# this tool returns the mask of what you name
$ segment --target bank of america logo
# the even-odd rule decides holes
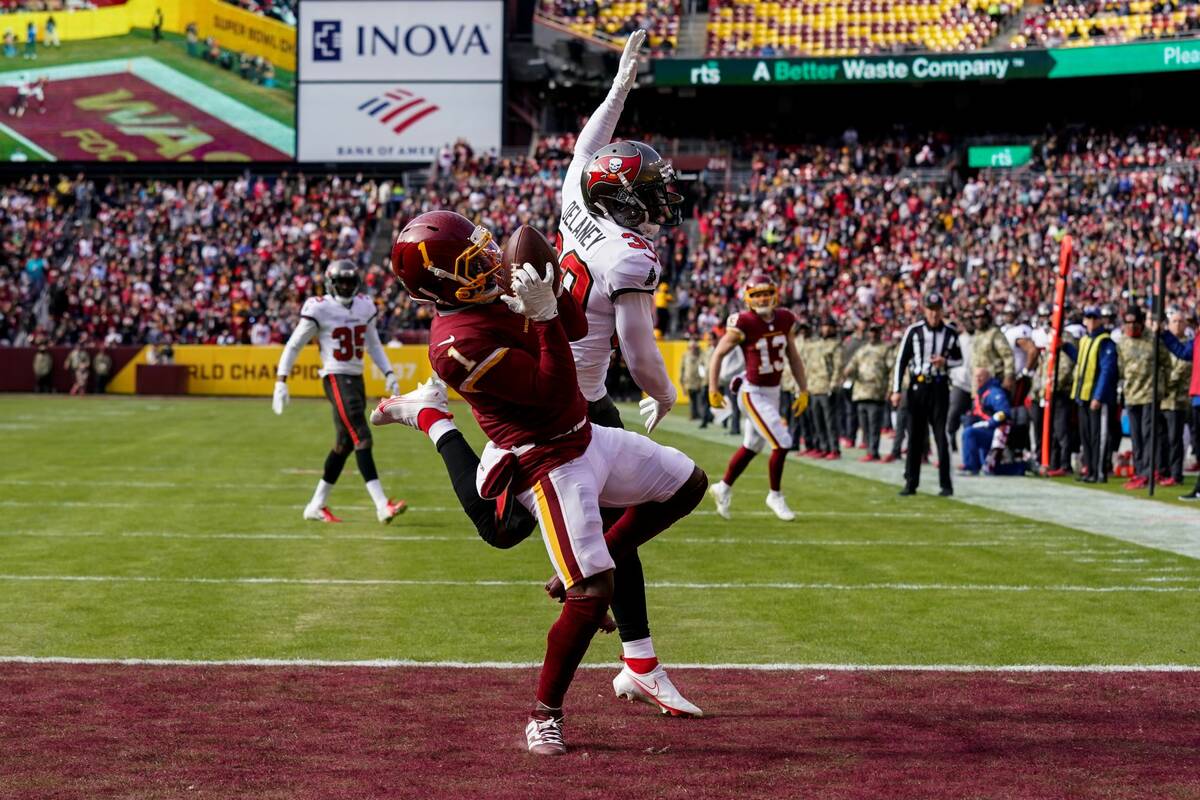
[[[440,107],[401,88],[395,88],[379,96],[374,97],[357,106],[358,111],[375,118],[381,124],[392,128],[394,133],[400,134],[421,120],[438,111]]]
[[[340,20],[314,20],[313,28],[314,61],[341,61],[342,36]]]

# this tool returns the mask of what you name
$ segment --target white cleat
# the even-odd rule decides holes
[[[305,508],[303,515],[304,520],[325,522],[326,523],[341,523],[343,520],[335,516],[331,511],[328,506],[321,506],[319,507],[310,505]]]
[[[527,723],[526,732],[528,749],[531,754],[538,755],[564,755],[567,751],[563,731],[563,722],[561,718],[552,718],[544,720],[538,720],[531,717]]]
[[[709,492],[715,500],[717,513],[724,519],[731,519],[730,507],[731,503],[731,487],[722,481],[718,481],[709,487]]]
[[[702,710],[684,698],[674,686],[661,664],[648,673],[639,675],[626,665],[613,680],[614,691],[618,698],[646,703],[660,708],[661,713],[679,717],[703,717]]]
[[[434,409],[449,414],[446,384],[435,376],[420,384],[413,390],[407,393],[383,399],[371,414],[370,421],[372,425],[402,424],[418,430],[418,416],[424,409]]]
[[[406,501],[402,500],[389,499],[383,507],[377,509],[377,517],[378,521],[384,524],[390,524],[393,519],[397,516],[404,513],[408,507]]]
[[[786,500],[782,494],[778,492],[769,492],[766,501],[767,507],[771,509],[780,520],[785,521],[793,521],[795,518],[795,514],[788,506]]]

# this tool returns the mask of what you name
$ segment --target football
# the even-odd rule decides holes
[[[538,230],[528,225],[521,225],[508,239],[503,250],[503,259],[508,268],[505,272],[505,279],[511,274],[511,270],[525,263],[532,264],[542,275],[545,263],[551,263],[554,267],[556,292],[561,286],[562,277],[556,249]]]

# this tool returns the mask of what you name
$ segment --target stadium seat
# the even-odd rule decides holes
[[[990,42],[998,35],[1001,19],[1021,11],[1023,0],[1000,4],[983,0],[917,0],[908,3],[885,0],[711,0],[707,47],[710,55],[814,55],[843,56],[911,50],[929,50],[937,52],[976,50]]]

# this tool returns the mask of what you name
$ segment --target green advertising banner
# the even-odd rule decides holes
[[[968,166],[975,168],[988,168],[999,169],[1020,167],[1028,163],[1032,158],[1032,147],[1028,145],[1009,145],[1005,146],[972,146],[968,148]]]
[[[1190,70],[1200,70],[1200,39],[1162,42],[1097,47],[953,54],[935,54],[825,58],[751,58],[695,60],[681,59],[659,59],[654,62],[654,81],[661,86],[763,85],[906,83],[1078,77]]]

